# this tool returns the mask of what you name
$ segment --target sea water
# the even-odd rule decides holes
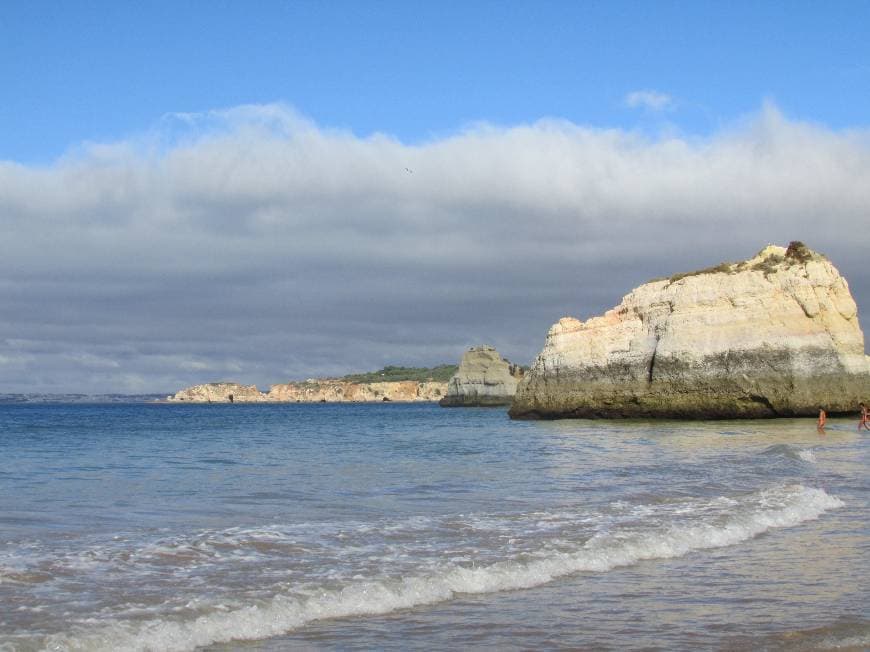
[[[500,409],[442,409],[430,404],[201,405],[0,405],[0,650],[574,649],[864,649],[870,646],[869,436],[856,431],[857,421],[832,419],[822,436],[811,419],[725,422],[605,421],[514,422]]]

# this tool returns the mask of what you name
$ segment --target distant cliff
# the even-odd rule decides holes
[[[495,348],[488,346],[471,347],[464,355],[457,371],[450,380],[447,386],[446,396],[439,402],[442,407],[465,407],[510,405],[519,381],[523,375],[523,369],[502,358]]]
[[[438,379],[456,368],[449,366],[435,367],[428,375],[426,369],[395,367],[386,367],[381,371],[335,379],[316,379],[272,385],[267,393],[259,391],[256,386],[227,382],[202,384],[186,388],[167,398],[171,402],[220,403],[299,402],[398,402],[437,401],[447,393],[447,382]],[[409,380],[392,380],[408,376],[414,378]],[[363,377],[364,381],[349,380]],[[425,379],[433,376],[437,379]],[[373,380],[386,378],[390,380]]]
[[[864,353],[864,339],[848,284],[828,259],[797,242],[787,247],[768,246],[751,259],[647,283],[630,292],[617,307],[587,321],[564,317],[549,330],[544,348],[519,386],[509,414],[515,418],[606,417],[648,417],[713,418],[815,415],[820,406],[831,412],[856,411],[858,402],[870,400],[870,359]]]
[[[404,381],[357,383],[340,380],[316,380],[311,381],[273,385],[266,396],[271,400],[282,402],[361,402],[394,401],[398,402],[437,401],[446,393],[447,383],[432,381]]]

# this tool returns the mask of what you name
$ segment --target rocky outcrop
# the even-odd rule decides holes
[[[172,402],[220,403],[243,402],[263,402],[268,400],[267,396],[258,390],[255,385],[242,385],[237,383],[223,382],[196,385],[182,390],[167,399]]]
[[[585,322],[565,317],[550,329],[544,347],[518,389],[509,414],[514,418],[608,417],[745,418],[815,415],[821,406],[831,413],[854,411],[859,401],[870,399],[870,359],[864,353],[864,338],[858,322],[856,306],[845,280],[827,259],[796,242],[787,248],[768,246],[749,260],[649,282],[630,292],[617,307]]]
[[[510,405],[519,381],[523,375],[523,369],[500,357],[496,349],[490,346],[471,347],[464,355],[456,373],[448,382],[446,396],[438,403],[443,407],[500,406]]]
[[[214,383],[198,385],[182,390],[167,399],[171,402],[236,402],[241,403],[264,402],[392,402],[436,401],[446,394],[448,383],[433,381],[423,382],[409,381],[358,383],[328,379],[312,379],[306,381],[272,385],[268,393],[260,392],[254,385],[246,386],[234,383]]]

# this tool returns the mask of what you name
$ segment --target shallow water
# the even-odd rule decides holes
[[[0,650],[358,649],[541,648],[655,649],[863,649],[870,646],[868,435],[856,433],[854,421],[835,420],[821,437],[811,420],[708,422],[585,421],[511,422],[500,409],[442,409],[432,405],[14,405],[0,406]]]

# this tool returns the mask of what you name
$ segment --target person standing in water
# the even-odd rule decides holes
[[[859,406],[861,413],[861,418],[858,427],[859,432],[863,428],[867,430],[870,430],[870,410],[862,401]]]
[[[820,407],[819,409],[819,413],[817,425],[817,430],[820,434],[824,434],[824,430],[826,422],[826,413],[824,409]]]

